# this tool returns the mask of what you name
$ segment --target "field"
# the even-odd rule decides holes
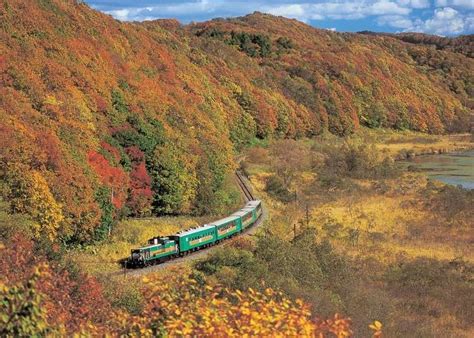
[[[270,276],[266,278],[267,285],[281,287],[291,295],[301,297],[313,304],[315,313],[338,311],[353,318],[355,332],[364,335],[369,333],[365,323],[378,319],[385,324],[384,331],[390,336],[420,336],[467,337],[473,334],[472,311],[472,275],[474,259],[471,246],[474,239],[472,229],[474,194],[465,190],[430,181],[423,174],[406,172],[391,159],[407,153],[417,154],[473,148],[472,138],[468,135],[444,136],[428,136],[415,133],[373,132],[364,133],[345,140],[327,136],[314,140],[292,141],[278,141],[248,149],[242,165],[265,204],[270,215],[262,236],[275,238],[282,243],[292,243],[311,232],[315,243],[330,246],[335,259],[343,261],[344,269],[335,268],[333,277],[329,268],[323,280],[331,282],[326,293],[313,291],[305,281],[309,276],[298,276],[294,270],[289,276]],[[243,280],[234,260],[223,257],[224,252],[208,259],[213,269],[206,268],[206,262],[198,267],[230,285],[241,287],[253,282],[248,276]],[[272,260],[260,258],[268,248],[260,241],[250,250],[257,262],[272,265]],[[308,274],[324,265],[324,257],[318,262],[304,262]],[[300,260],[288,253],[288,261],[279,264],[296,264],[293,259]],[[342,281],[352,287],[335,286]]]
[[[271,198],[265,191],[265,181],[271,175],[272,163],[269,145],[265,143],[264,147],[256,146],[249,149],[246,157],[251,164],[246,170],[250,174],[254,188],[263,196],[272,219],[272,231],[284,233],[288,240],[293,234],[293,223],[305,217],[306,204],[315,204],[310,211],[311,223],[318,227],[329,219],[346,226],[345,233],[355,229],[362,233],[360,239],[363,247],[367,244],[380,246],[376,251],[379,256],[406,252],[412,255],[451,259],[462,256],[470,261],[474,258],[469,246],[469,229],[461,230],[457,228],[451,229],[449,233],[434,225],[425,230],[433,217],[432,213],[417,206],[415,201],[421,197],[417,194],[420,187],[426,185],[426,179],[419,175],[407,175],[395,180],[384,180],[383,187],[375,182],[360,180],[356,182],[358,189],[354,193],[340,194],[326,203],[320,203],[324,198],[319,195],[304,194],[305,202],[283,204],[279,201]],[[217,217],[205,217],[201,218],[180,216],[122,220],[114,227],[111,238],[102,244],[82,247],[70,253],[69,258],[81,266],[83,270],[94,274],[118,270],[117,261],[129,255],[130,249],[144,244],[151,237],[169,234],[204,223]],[[359,134],[366,142],[373,142],[376,148],[385,154],[395,157],[407,153],[427,153],[439,148],[445,151],[464,149],[474,146],[469,135],[437,136],[407,132],[379,131],[365,130]],[[293,183],[292,189],[303,191],[299,187],[313,181],[317,174],[309,170],[300,173]],[[297,143],[308,149],[321,147],[320,140],[302,140]],[[378,244],[368,240],[367,229],[384,237]],[[323,143],[344,142],[339,138],[328,135],[323,138]],[[340,234],[334,239],[344,243],[344,235]],[[375,191],[383,189],[383,193],[367,193],[375,187]],[[396,238],[389,240],[391,234],[396,234]],[[361,248],[352,249],[356,254]],[[406,224],[413,224],[411,228]]]

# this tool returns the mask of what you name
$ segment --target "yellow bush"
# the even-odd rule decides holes
[[[26,175],[22,175],[18,173],[12,177],[13,183],[9,193],[12,207],[15,212],[25,213],[29,214],[34,222],[34,227],[33,232],[36,238],[45,237],[52,241],[57,237],[58,231],[64,221],[64,217],[62,213],[61,205],[54,198],[44,177],[37,171],[31,171]]]
[[[148,304],[143,314],[128,323],[120,334],[155,335],[165,332],[170,336],[214,336],[219,337],[223,336],[236,337],[263,336],[282,337],[292,336],[305,337],[323,337],[330,333],[338,337],[351,336],[350,320],[337,315],[327,320],[313,320],[309,306],[300,300],[290,300],[281,293],[270,289],[260,292],[250,289],[246,291],[230,290],[218,285],[210,285],[198,278],[193,278],[177,271],[170,271],[160,277],[145,278],[144,281],[148,286],[145,294]]]

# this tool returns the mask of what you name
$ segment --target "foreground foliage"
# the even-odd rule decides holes
[[[166,276],[166,283],[163,283],[163,278],[147,280],[148,286],[144,296],[150,300],[143,314],[145,323],[140,324],[150,328],[159,328],[158,331],[149,328],[146,332],[152,335],[160,334],[159,329],[165,331],[172,336],[190,335],[207,336],[229,336],[233,337],[252,336],[319,336],[323,337],[331,333],[339,337],[349,336],[351,332],[350,327],[350,320],[336,315],[331,319],[323,320],[313,320],[308,305],[299,300],[293,301],[286,297],[281,293],[268,288],[261,292],[256,291],[250,288],[246,291],[232,290],[216,285],[209,285],[199,275],[191,278],[172,270],[171,276]]]
[[[157,336],[187,336],[191,335],[208,336],[306,336],[325,337],[332,334],[343,338],[351,334],[351,319],[335,315],[328,319],[315,319],[306,303],[300,300],[291,300],[280,292],[267,288],[261,292],[250,288],[245,291],[233,290],[205,280],[203,276],[176,269],[167,270],[163,275],[142,279],[132,278],[126,283],[139,283],[145,305],[135,313],[128,311],[126,305],[115,302],[115,308],[104,295],[103,289],[95,279],[81,274],[70,274],[57,263],[46,264],[42,255],[28,242],[16,235],[7,246],[1,245],[0,273],[2,273],[0,281],[0,332],[2,336],[81,335],[120,335],[148,337]],[[11,271],[10,266],[16,266],[16,272]],[[119,283],[109,279],[107,283]]]

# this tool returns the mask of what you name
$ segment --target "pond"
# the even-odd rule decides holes
[[[444,154],[434,155],[426,155],[418,156],[410,160],[404,161],[404,165],[413,167],[417,170],[424,172],[431,178],[441,181],[447,184],[456,185],[460,185],[467,189],[474,189],[474,150],[464,152]]]

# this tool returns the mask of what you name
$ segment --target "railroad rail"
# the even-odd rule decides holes
[[[236,175],[238,184],[244,194],[244,195],[246,202],[248,202],[254,200],[256,200],[255,199],[252,193],[246,183],[244,179],[244,178],[243,174],[238,171],[236,171]]]

